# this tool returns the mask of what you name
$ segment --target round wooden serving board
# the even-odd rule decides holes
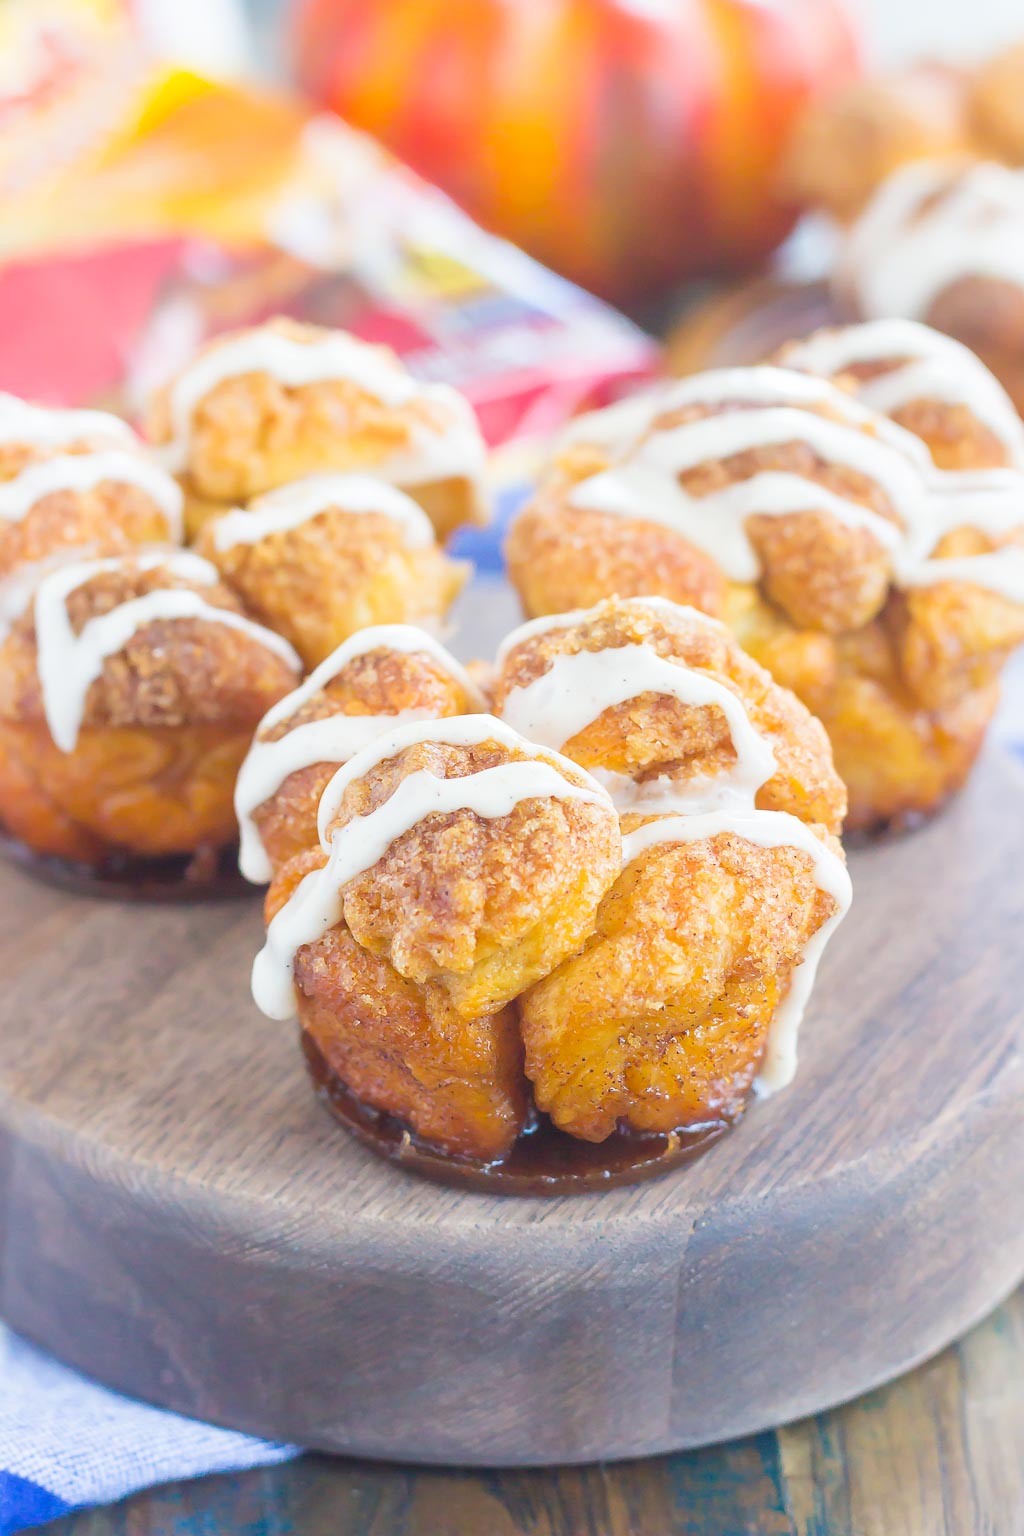
[[[383,1458],[482,1464],[555,1463],[660,1452],[751,1432],[847,1399],[938,1349],[1003,1297],[1024,1274],[1024,1058],[1021,1047],[1024,982],[1024,771],[995,749],[955,807],[912,837],[853,852],[856,904],[828,953],[803,1033],[801,1073],[791,1090],[752,1106],[743,1123],[695,1164],[641,1186],[555,1199],[504,1198],[435,1186],[377,1160],[337,1126],[309,1091],[294,1029],[262,1020],[248,999],[247,970],[261,935],[259,899],[184,907],[146,907],[72,896],[0,867],[0,1195],[1,1311],[13,1327],[112,1386],[188,1413],[280,1439]]]

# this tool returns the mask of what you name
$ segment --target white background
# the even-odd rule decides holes
[[[872,60],[884,66],[927,54],[965,62],[981,57],[1010,41],[1024,40],[1024,0],[846,0],[851,10],[862,17]],[[136,9],[159,51],[201,69],[225,73],[244,73],[253,63],[245,22],[253,22],[259,43],[272,36],[285,0],[136,0]],[[261,64],[271,62],[276,51],[259,46],[256,51]],[[770,7],[776,0],[753,0]],[[671,5],[683,0],[657,0]]]

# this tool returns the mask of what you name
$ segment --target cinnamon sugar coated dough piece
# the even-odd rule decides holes
[[[298,953],[295,978],[299,1022],[316,1044],[327,1064],[363,1104],[404,1120],[420,1137],[453,1154],[489,1162],[507,1153],[527,1118],[527,1090],[522,1068],[523,1048],[513,1007],[469,1019],[458,1013],[438,983],[419,984],[400,976],[388,960],[359,945],[342,923]],[[301,879],[327,858],[318,847],[286,863],[268,893],[267,914],[271,919]]]
[[[897,72],[857,80],[809,107],[798,124],[782,166],[781,183],[784,193],[799,206],[824,211],[844,223],[858,216],[879,187],[901,167],[925,160],[998,161],[1014,167],[1024,164],[1024,44],[1016,43],[971,69],[936,60],[918,61]]]
[[[234,801],[241,831],[240,865],[247,878],[263,882],[290,857],[318,844],[317,814],[321,795],[339,766],[375,738],[401,722],[453,716],[479,710],[485,701],[467,672],[429,635],[410,626],[381,626],[364,629],[340,647],[293,693],[273,707],[257,730],[239,774]]]
[[[976,71],[971,81],[967,105],[975,135],[994,156],[1014,165],[1024,164],[1024,44],[1019,43],[987,61]]]
[[[594,792],[585,775],[568,763],[549,768],[550,758],[485,734],[465,745],[425,739],[381,760],[347,785],[335,816],[325,825],[328,836],[340,834],[358,818],[370,817],[418,774],[448,781],[477,778],[496,770],[548,768],[536,781],[547,793],[531,794],[532,778],[523,776],[524,796],[500,817],[482,817],[469,808],[419,819],[392,843],[377,862],[345,885],[341,905],[346,924],[362,947],[388,958],[402,977],[422,983],[435,982],[444,990],[457,1012],[469,1019],[500,1008],[579,946],[590,930],[598,903],[618,874],[621,846],[617,816],[608,798]]]
[[[968,81],[962,70],[927,60],[894,75],[857,80],[811,106],[803,116],[790,143],[781,172],[782,187],[787,196],[799,206],[822,209],[844,223],[857,215],[886,176],[903,164],[921,159],[970,153],[974,138]]]
[[[707,623],[706,616],[673,604],[611,599],[586,612],[562,617],[550,625],[528,625],[505,641],[495,686],[495,710],[526,735],[558,748],[609,786],[618,805],[707,799],[710,780],[751,799],[759,809],[784,811],[839,832],[846,809],[845,789],[834,769],[825,731],[795,696],[774,683],[768,672],[746,655],[724,625]],[[742,756],[752,757],[753,781]]]
[[[486,510],[482,484],[485,450],[473,410],[463,397],[446,385],[417,383],[389,349],[360,341],[346,333],[277,318],[255,328],[214,338],[150,403],[149,434],[183,484],[190,533],[194,535],[208,517],[311,474],[336,471],[369,473],[407,491],[425,510],[442,538],[462,523],[485,521]]]
[[[28,606],[14,621],[0,649],[0,801],[5,828],[37,851],[93,864],[116,852],[147,857],[227,844],[236,835],[232,799],[235,776],[258,720],[298,679],[298,659],[284,641],[249,620],[211,567],[191,554],[151,548],[133,555],[60,565],[40,581]]]
[[[746,837],[724,834],[693,843],[661,843],[629,865],[600,908],[595,930],[582,951],[530,990],[520,1006],[527,1067],[537,1102],[560,1128],[586,1140],[603,1140],[621,1120],[641,1131],[666,1131],[732,1118],[739,1112],[763,1063],[771,1024],[809,941],[835,911],[833,899],[817,888],[810,859],[792,847],[760,848]]]
[[[149,456],[124,422],[103,412],[65,410],[35,405],[0,393],[0,583],[9,581],[27,568],[37,568],[67,552],[87,547],[97,553],[112,553],[146,542],[176,540],[181,533],[182,493],[173,479]]]
[[[385,623],[440,623],[469,575],[468,563],[452,560],[438,547],[430,521],[414,500],[395,488],[365,475],[315,475],[254,500],[247,511],[235,510],[211,519],[202,529],[196,547],[214,563],[254,616],[286,637],[296,648],[307,666],[314,667],[349,636],[369,625]]]

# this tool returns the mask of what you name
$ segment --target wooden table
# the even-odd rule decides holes
[[[109,1508],[63,1519],[46,1528],[53,1536],[313,1536],[748,1536],[1024,1536],[1024,1290],[958,1344],[907,1377],[844,1408],[772,1433],[712,1449],[638,1462],[550,1471],[464,1473],[309,1457],[283,1467],[168,1486]]]

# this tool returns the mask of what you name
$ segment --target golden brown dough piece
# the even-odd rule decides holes
[[[509,534],[510,569],[528,614],[552,613],[613,595],[632,595],[633,567],[618,574],[612,554],[624,525],[649,565],[641,577],[655,593],[695,603],[725,618],[745,649],[819,716],[831,736],[837,769],[850,790],[850,827],[862,828],[906,820],[935,809],[964,781],[995,705],[998,671],[1022,636],[1024,581],[1019,550],[1024,509],[1020,428],[1003,393],[975,360],[966,368],[955,345],[919,327],[887,322],[813,337],[785,354],[807,370],[831,376],[837,354],[842,391],[826,378],[803,378],[786,367],[727,370],[684,380],[575,425],[570,442]],[[891,424],[870,407],[873,398],[926,435],[923,441]],[[955,474],[937,475],[932,462],[958,467]],[[693,578],[676,586],[680,568]]]
[[[514,1007],[468,1019],[458,1013],[442,988],[434,982],[421,985],[400,976],[387,959],[362,948],[342,923],[299,951],[294,965],[298,1018],[330,1068],[362,1103],[405,1121],[419,1136],[452,1154],[490,1163],[507,1153],[523,1125],[529,1102],[522,1067],[523,1050]],[[318,847],[285,864],[268,893],[267,918],[271,919],[302,878],[327,858]]]
[[[938,62],[919,63],[896,75],[859,80],[810,107],[792,140],[782,172],[782,190],[799,206],[821,208],[845,223],[857,215],[883,180],[899,166],[916,160],[970,153],[974,147],[966,76],[960,71]]]
[[[791,846],[763,848],[741,836],[725,833],[701,841],[658,844],[630,863],[598,911],[596,928],[583,950],[530,990],[520,1003],[527,1072],[538,1104],[560,1128],[584,1140],[602,1141],[622,1122],[639,1131],[666,1131],[732,1119],[740,1112],[765,1056],[769,1029],[811,938],[837,909],[834,899],[816,886],[812,858]],[[833,858],[840,858],[839,844],[817,828]],[[627,835],[641,818],[624,819]]]
[[[514,518],[504,547],[508,572],[529,617],[588,608],[613,593],[625,596],[653,595],[698,608],[714,616],[724,615],[727,605],[727,582],[712,560],[689,542],[656,520],[631,520],[572,503],[572,483],[558,474],[556,479],[543,484],[526,508]]]
[[[1024,43],[1016,43],[970,71],[938,61],[922,61],[896,73],[862,79],[812,105],[791,140],[780,178],[782,193],[802,207],[822,210],[844,223],[858,217],[882,183],[908,165],[932,160],[995,161],[1011,166],[1024,165]]]
[[[1024,164],[1024,43],[1019,43],[989,60],[976,71],[971,82],[968,97],[968,110],[974,135],[987,152],[1013,165]]]
[[[483,707],[483,699],[466,671],[430,636],[407,625],[366,628],[335,651],[295,692],[275,705],[257,731],[239,775],[236,803],[242,833],[241,866],[246,876],[260,883],[296,854],[317,845],[317,812],[321,795],[336,769],[376,736],[407,720],[457,716]]]
[[[730,1120],[740,1113],[756,1075],[766,1091],[786,1084],[795,1070],[797,1030],[825,941],[849,903],[849,881],[836,839],[846,801],[820,724],[742,651],[724,626],[697,611],[650,598],[606,601],[590,612],[529,623],[506,639],[496,662],[493,696],[502,718],[480,715],[401,726],[350,760],[322,791],[318,817],[320,844],[284,864],[270,890],[267,940],[253,967],[253,997],[270,1018],[298,1016],[334,1072],[356,1097],[403,1119],[429,1141],[483,1160],[505,1155],[529,1108],[523,1066],[537,1106],[571,1136],[598,1143],[620,1128],[667,1132]]]
[[[531,747],[489,716],[463,721],[471,730],[447,733],[440,722],[404,729],[374,744],[370,757],[389,751],[364,769],[362,755],[346,765],[347,782],[335,816],[320,815],[326,838],[362,833],[352,822],[382,809],[414,775],[418,781],[403,793],[414,807],[430,808],[430,781],[468,781],[453,788],[454,803],[481,793],[492,810],[510,804],[507,814],[479,814],[469,805],[437,815],[419,813],[373,865],[350,880],[342,891],[342,915],[355,940],[372,953],[388,958],[401,976],[419,983],[437,982],[460,1015],[471,1019],[502,1007],[579,946],[590,931],[598,903],[618,874],[621,847],[617,816],[610,801],[574,765]],[[491,801],[493,780],[500,779],[513,799]]]
[[[182,496],[174,480],[149,458],[127,425],[117,418],[97,411],[71,411],[33,405],[12,396],[0,394],[0,582],[28,574],[70,551],[87,548],[98,554],[113,553],[146,542],[174,541],[180,538]]]
[[[154,856],[210,850],[231,842],[236,832],[232,800],[235,777],[258,719],[297,681],[298,660],[284,642],[244,617],[234,596],[216,581],[216,572],[195,555],[149,550],[138,555],[60,567],[42,579],[28,608],[14,623],[0,649],[0,805],[5,828],[36,851],[98,866],[114,855]]]
[[[486,455],[476,419],[468,402],[449,386],[418,384],[388,348],[371,345],[345,333],[278,318],[256,328],[215,338],[152,402],[148,434],[165,447],[185,490],[188,527],[192,536],[209,516],[306,476],[331,471],[370,473],[404,489],[424,508],[442,538],[462,523],[486,520],[480,481]]]
[[[225,582],[239,594],[249,612],[292,642],[307,666],[314,667],[354,632],[372,624],[441,622],[468,576],[469,564],[449,559],[436,543],[432,525],[420,507],[400,490],[366,476],[333,474],[309,477],[254,501],[248,511],[236,510],[209,520],[202,529],[196,547],[218,567]]]
[[[786,812],[839,833],[846,810],[846,791],[833,767],[828,739],[821,725],[793,694],[775,684],[768,672],[744,653],[730,631],[689,608],[641,599],[611,599],[582,614],[556,620],[548,627],[529,625],[506,641],[495,685],[495,711],[524,734],[556,748],[607,783],[619,806],[669,800],[681,802],[705,791],[709,780],[742,772],[741,751],[751,752],[751,742],[737,739],[736,715],[741,710],[775,759],[765,757],[765,780],[751,790],[752,803],[761,809]],[[709,685],[723,696],[723,703],[707,702]]]

